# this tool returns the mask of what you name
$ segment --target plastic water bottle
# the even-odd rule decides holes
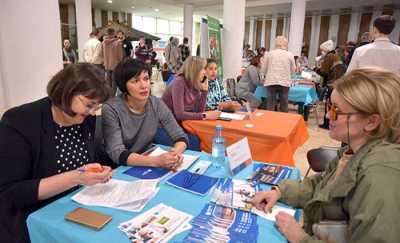
[[[222,131],[223,127],[221,125],[217,125],[216,128],[216,134],[212,142],[212,162],[214,167],[217,168],[223,167],[225,164],[225,141],[222,135]]]

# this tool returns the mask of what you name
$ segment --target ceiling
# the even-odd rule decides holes
[[[92,3],[95,8],[119,11],[130,12],[137,15],[142,16],[156,17],[173,20],[183,21],[183,8],[184,4],[189,4],[193,5],[195,21],[199,21],[201,17],[209,15],[222,20],[223,4],[223,0],[112,0],[112,3],[107,3],[107,0],[92,0]],[[323,13],[336,13],[345,11],[349,8],[361,10],[366,8],[373,9],[383,9],[385,5],[394,8],[400,8],[400,4],[398,0],[307,0],[306,10],[308,15]],[[257,17],[268,17],[278,15],[289,15],[291,10],[291,0],[246,0],[246,17],[254,16]],[[74,0],[61,0],[65,2]],[[233,2],[236,0],[225,0]],[[159,11],[155,11],[157,8]]]

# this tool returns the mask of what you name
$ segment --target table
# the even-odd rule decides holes
[[[288,100],[294,103],[298,104],[298,113],[304,115],[304,120],[307,121],[308,117],[309,105],[310,105],[318,101],[318,96],[316,91],[315,86],[309,85],[297,84],[289,88]],[[255,96],[260,99],[262,98],[266,98],[268,95],[265,86],[258,86],[254,93]]]
[[[247,136],[250,146],[253,159],[259,161],[294,166],[294,162],[293,155],[296,149],[304,143],[308,138],[308,131],[301,115],[287,113],[275,112],[263,110],[257,110],[250,115],[250,120],[236,121],[238,120],[227,121],[189,120],[183,121],[182,125],[188,132],[198,136],[201,142],[201,149],[210,153],[212,148],[212,139],[215,135],[215,127],[218,123],[223,126],[223,135],[227,146],[234,143]],[[252,128],[246,127],[246,124],[253,124]]]
[[[30,237],[32,243],[53,242],[96,243],[109,242],[128,243],[129,241],[125,234],[118,229],[118,225],[122,222],[126,221],[139,214],[110,208],[89,206],[83,206],[71,200],[71,196],[77,192],[74,192],[48,205],[29,215],[27,222]],[[146,205],[142,213],[162,202],[192,215],[197,216],[205,204],[209,201],[211,197],[210,193],[204,197],[180,190],[160,182],[160,192]],[[64,216],[78,206],[88,208],[100,212],[111,215],[113,218],[102,230],[98,231],[64,220]],[[259,229],[259,242],[267,242],[278,243],[287,241],[275,227],[273,222],[259,217],[258,219]],[[135,178],[121,173],[129,167],[121,166],[114,170],[113,178],[128,180],[135,180]],[[211,166],[205,174],[218,177],[222,175],[222,170]],[[234,177],[240,179],[245,179],[252,171],[251,165]],[[188,230],[176,236],[171,242],[181,242],[188,233]],[[296,167],[291,174],[290,179],[300,179],[300,173]],[[209,155],[202,153],[200,159],[210,159]],[[301,211],[297,209],[295,217],[299,219]],[[188,154],[199,154],[199,152],[187,151]],[[264,186],[266,190],[270,186]]]

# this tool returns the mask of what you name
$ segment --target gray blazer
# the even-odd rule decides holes
[[[236,86],[236,93],[239,98],[244,99],[249,102],[250,102],[250,106],[253,108],[257,108],[260,104],[262,100],[260,100],[254,96],[254,92],[256,89],[258,85],[262,85],[264,81],[265,80],[261,80],[260,73],[256,66],[252,65],[249,65],[245,73],[241,78],[239,82]]]

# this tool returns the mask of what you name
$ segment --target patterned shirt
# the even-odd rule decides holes
[[[206,106],[206,110],[215,110],[218,108],[218,104],[222,102],[232,101],[231,100],[223,86],[222,81],[221,81],[217,79],[215,80],[209,80],[208,83],[208,93]]]

